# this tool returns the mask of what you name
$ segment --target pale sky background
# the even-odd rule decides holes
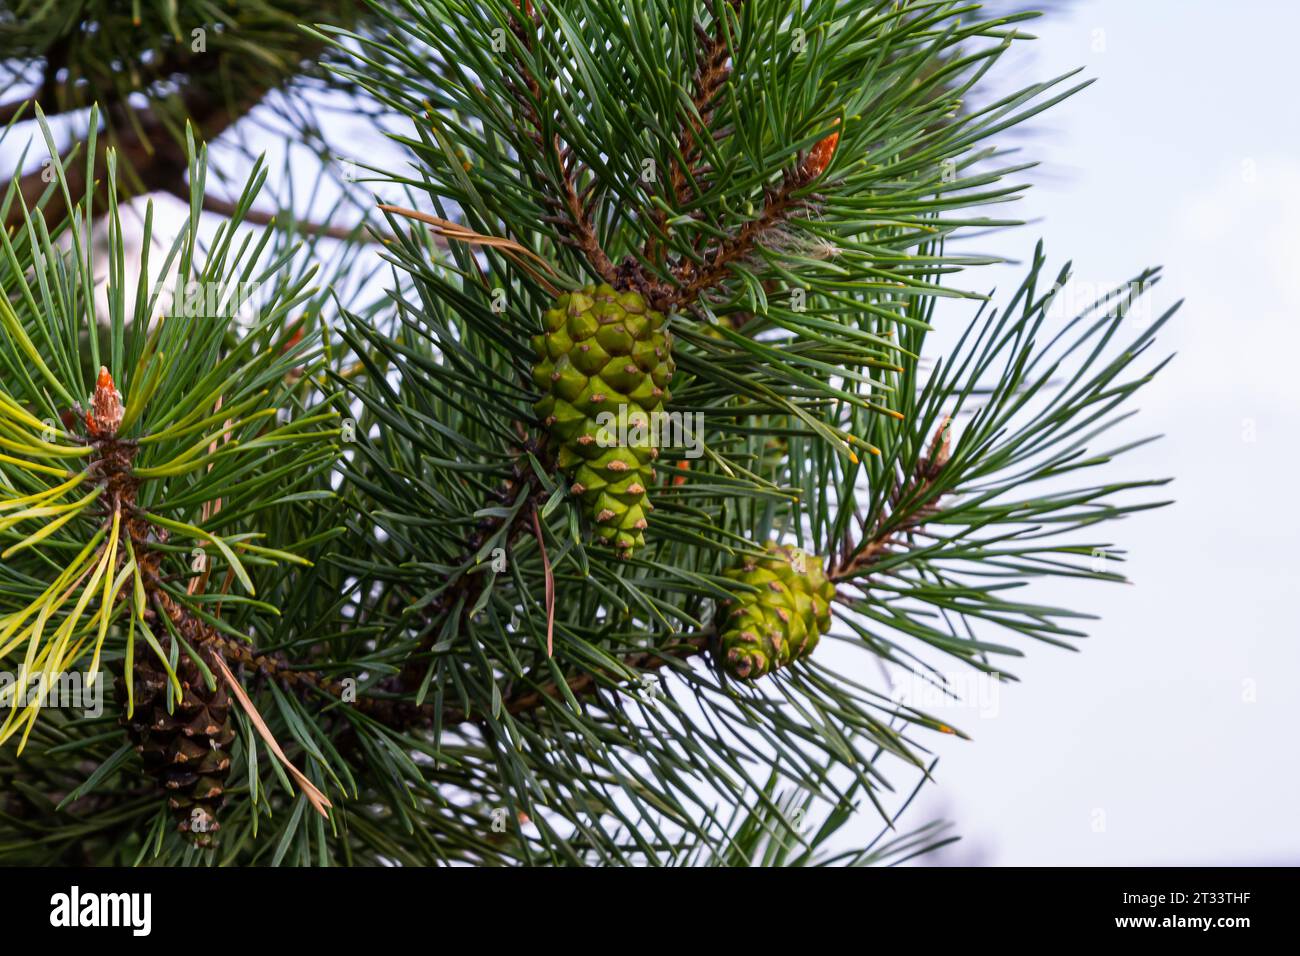
[[[1052,265],[1072,258],[1080,281],[1116,285],[1150,264],[1164,264],[1164,280],[1154,291],[1157,315],[1179,298],[1187,301],[1159,343],[1179,357],[1141,396],[1137,432],[1166,434],[1109,474],[1133,477],[1176,476],[1168,491],[1178,504],[1116,524],[1107,535],[1130,554],[1124,571],[1136,585],[1032,586],[1034,597],[1099,613],[1080,655],[1036,645],[1012,668],[1022,683],[1000,687],[997,698],[945,710],[975,741],[938,740],[937,786],[925,791],[908,820],[947,815],[964,837],[945,860],[1001,864],[1300,864],[1300,746],[1296,737],[1300,634],[1295,591],[1300,584],[1300,524],[1287,483],[1299,464],[1296,429],[1300,419],[1300,114],[1292,83],[1300,4],[1259,0],[1226,5],[1214,0],[1098,0],[1075,4],[1025,28],[1038,36],[1009,78],[1015,82],[1043,79],[1081,65],[1097,83],[1041,118],[1025,152],[1044,160],[1018,215],[1042,221],[981,241],[981,247],[1024,260],[1041,234]],[[1010,289],[1021,269],[986,270],[987,284]]]
[[[1178,499],[1172,508],[1141,514],[1103,533],[1129,556],[1124,570],[1136,585],[1034,583],[1028,597],[1099,614],[1079,655],[1035,644],[1011,667],[1021,682],[991,689],[976,684],[965,707],[925,706],[973,735],[973,742],[926,734],[941,759],[936,779],[903,819],[904,830],[940,816],[953,820],[964,841],[938,858],[942,862],[1009,864],[1300,864],[1300,745],[1296,741],[1300,635],[1295,589],[1300,585],[1300,523],[1286,483],[1300,464],[1295,433],[1300,416],[1300,115],[1292,85],[1300,3],[1259,0],[1098,0],[1075,3],[1024,28],[1040,36],[995,73],[1010,88],[1083,66],[1098,83],[1035,121],[1035,135],[1011,140],[1041,162],[1027,200],[995,211],[1037,221],[978,241],[979,248],[1024,261],[1042,235],[1052,270],[1071,258],[1081,284],[1117,285],[1149,265],[1164,264],[1165,278],[1152,294],[1157,315],[1179,298],[1188,300],[1153,352],[1179,356],[1139,398],[1143,412],[1127,436],[1162,432],[1166,438],[1121,460],[1106,478],[1176,477],[1160,496]],[[971,285],[1012,290],[1024,271],[1017,265],[985,269]],[[397,167],[398,151],[375,146],[372,132],[365,160]],[[879,824],[868,808],[844,836],[860,838]],[[180,203],[157,199],[160,225],[180,218]],[[936,346],[954,336],[964,316],[950,312]],[[277,172],[274,138],[253,135],[249,144],[272,151],[271,170]]]

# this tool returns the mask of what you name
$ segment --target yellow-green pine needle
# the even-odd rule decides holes
[[[0,431],[14,437],[6,438],[0,435],[0,445],[14,451],[36,457],[47,458],[56,457],[85,457],[93,453],[91,446],[81,445],[74,446],[53,444],[14,428],[8,427],[6,423],[0,422]]]
[[[62,484],[58,486],[24,496],[0,501],[0,511],[37,503],[58,497],[75,487],[86,478],[87,472],[83,471]]]
[[[4,415],[16,423],[41,431],[50,427],[48,423],[43,422],[28,412],[7,396],[0,392],[0,414]],[[54,428],[55,433],[67,437],[67,433],[60,429]]]
[[[85,586],[71,612],[60,627],[56,630],[53,640],[54,653],[48,655],[45,666],[46,672],[52,679],[54,670],[84,613],[86,608],[98,590],[100,580],[105,576],[109,566],[109,554],[106,548],[90,580]]]
[[[241,415],[260,401],[268,394],[268,390],[263,390],[243,401],[228,408],[224,408],[198,421],[190,421],[190,416],[160,431],[142,437],[138,440],[141,445],[164,440],[171,440],[192,432],[201,430],[228,419]]]
[[[110,551],[105,549],[103,556],[95,567],[95,572],[82,591],[73,609],[38,656],[32,655],[45,621],[38,621],[42,625],[34,633],[20,678],[25,687],[26,676],[40,665],[41,672],[39,685],[41,689],[36,701],[29,704],[25,711],[25,729],[18,747],[18,754],[22,753],[36,718],[54,681],[65,671],[69,662],[75,660],[85,642],[84,638],[69,651],[67,647],[92,597],[98,589],[100,578],[105,576],[110,564]],[[17,730],[17,725],[11,726],[16,713],[12,711],[0,735],[0,745]],[[94,624],[93,618],[88,627]]]
[[[136,614],[134,607],[128,617],[128,624],[124,663],[125,683],[127,690],[127,719],[131,718],[134,714],[134,684],[133,675]],[[129,566],[134,577],[138,582],[139,576],[134,559],[131,559]]]
[[[255,545],[245,542],[240,542],[235,545],[239,550],[277,559],[307,567],[313,566],[313,562],[303,557],[281,550]]]
[[[5,643],[24,623],[35,612],[72,577],[81,572],[93,552],[108,531],[102,527],[52,584],[36,599],[23,610],[12,614],[3,619],[4,623],[0,627],[0,658],[4,657],[16,646],[25,640],[26,630],[10,644]]]
[[[67,469],[32,462],[26,459],[18,458],[0,453],[0,461],[18,466],[22,470],[47,474],[62,478],[68,474]]]
[[[69,505],[44,507],[20,512],[0,521],[0,531],[19,521],[32,516],[31,512],[42,512],[41,516],[61,514],[62,516],[44,526],[18,543],[10,547],[0,554],[0,558],[7,559],[17,552],[33,546],[46,539],[79,514],[104,491],[102,485],[80,500]]]
[[[105,576],[105,583],[99,618],[99,629],[87,686],[92,686],[96,678],[102,646],[106,637],[116,592],[125,581],[125,571],[119,579],[115,581],[111,569],[116,567],[117,551],[121,512],[120,508],[114,510],[108,548],[110,573]]]

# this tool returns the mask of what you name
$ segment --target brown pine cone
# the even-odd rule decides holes
[[[148,649],[134,661],[134,713],[128,718],[125,680],[119,668],[114,684],[122,715],[121,720],[149,772],[168,795],[169,806],[178,820],[178,829],[197,846],[212,847],[218,826],[217,813],[224,801],[224,790],[232,759],[228,749],[235,736],[227,687],[218,679],[216,690],[209,690],[201,672],[187,654],[180,654],[176,672],[184,694],[168,711],[169,685],[167,674]]]

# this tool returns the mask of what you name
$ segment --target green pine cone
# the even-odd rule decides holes
[[[738,594],[728,605],[721,636],[722,666],[732,677],[750,680],[757,679],[810,653],[831,624],[830,603],[836,590],[825,574],[823,558],[806,554],[798,549],[769,542],[763,559],[748,559],[743,566],[724,572],[724,576],[759,589]]]
[[[626,557],[643,544],[648,512],[654,510],[647,495],[658,450],[656,420],[670,397],[668,386],[675,369],[664,315],[651,309],[639,293],[601,285],[562,295],[545,315],[545,333],[531,339],[538,359],[533,371],[535,385],[545,394],[534,408],[559,444],[558,467],[573,480],[572,492],[580,496],[596,528],[596,536]]]

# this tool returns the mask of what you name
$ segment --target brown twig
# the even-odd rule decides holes
[[[753,252],[757,240],[785,220],[801,203],[792,195],[801,185],[798,175],[787,175],[779,188],[767,193],[761,215],[745,223],[737,232],[718,243],[701,266],[685,258],[673,272],[679,286],[672,293],[671,307],[680,308],[693,302],[703,293],[725,279],[732,263],[742,260]]]
[[[596,272],[607,282],[613,282],[617,275],[616,269],[601,245],[587,210],[577,192],[574,172],[576,157],[562,149],[558,135],[554,139],[553,147],[561,173],[567,219],[563,221],[571,235],[573,244],[580,250]]]
[[[710,35],[697,25],[700,38],[692,99],[693,112],[683,117],[678,138],[678,150],[681,160],[674,156],[670,165],[668,180],[669,202],[674,209],[678,209],[692,198],[689,189],[691,181],[699,182],[704,173],[698,164],[703,152],[702,140],[713,137],[712,123],[718,97],[731,73],[725,16],[719,9],[714,16],[714,32]],[[646,241],[644,253],[646,259],[654,263],[661,254],[659,234],[667,234],[668,212],[658,207],[650,216],[652,230]],[[726,0],[727,5],[738,10],[745,0]]]
[[[91,404],[84,417],[88,441],[97,453],[91,466],[96,480],[105,483],[106,511],[116,530],[121,514],[129,514],[125,528],[147,598],[156,617],[165,617],[198,655],[215,666],[276,758],[281,761],[298,783],[307,799],[323,817],[332,803],[287,757],[259,712],[225,662],[222,642],[214,641],[215,629],[173,600],[162,585],[159,573],[161,555],[154,542],[165,537],[164,531],[151,525],[134,503],[139,482],[130,469],[138,448],[137,444],[117,437],[124,414],[122,397],[107,369],[100,367]],[[107,569],[110,579],[117,569]],[[108,615],[110,610],[106,606],[100,613]],[[120,599],[127,600],[124,592]]]
[[[935,511],[945,489],[935,483],[949,458],[951,442],[950,426],[952,417],[945,417],[933,437],[927,454],[919,457],[913,476],[895,487],[889,498],[889,507],[882,509],[870,533],[852,554],[845,554],[827,574],[833,582],[848,582],[869,575],[873,565],[892,552],[899,539],[918,530]],[[898,504],[905,500],[920,497],[919,501],[906,517],[892,526],[890,521]]]
[[[296,669],[278,657],[259,653],[247,645],[213,631],[207,641],[220,647],[225,658],[254,670],[265,677],[299,693],[316,692],[337,700],[346,700],[345,689],[342,684],[315,671]],[[359,697],[348,705],[396,730],[432,724],[439,713],[431,704],[418,705],[394,698]],[[684,660],[707,650],[714,632],[707,629],[684,637],[668,647],[640,652],[622,658],[622,663],[630,669],[658,670],[673,660]],[[519,716],[540,708],[548,701],[565,699],[560,682],[550,681],[541,687],[506,696],[502,708],[513,716]],[[574,697],[593,693],[599,689],[598,676],[616,677],[610,671],[576,673],[563,682]],[[446,727],[484,718],[484,714],[468,714],[459,707],[448,705],[441,710],[441,723]]]
[[[689,259],[683,259],[673,271],[678,284],[671,297],[670,307],[680,308],[693,302],[701,295],[724,280],[732,264],[742,260],[753,252],[758,242],[796,212],[809,204],[812,197],[795,195],[817,180],[827,168],[838,146],[839,134],[838,129],[819,140],[794,170],[785,172],[780,187],[767,191],[762,211],[758,217],[745,223],[733,234],[715,245],[701,267]]]
[[[622,662],[631,669],[643,670],[658,670],[673,660],[681,661],[703,652],[707,649],[713,636],[712,630],[704,630],[682,638],[671,646],[641,653],[622,658]],[[561,699],[561,693],[558,683],[552,682],[535,691],[512,697],[506,703],[506,709],[514,716],[539,708],[548,699]],[[567,679],[566,684],[571,694],[578,696],[595,692],[599,687],[596,673],[585,672]]]
[[[291,226],[306,235],[319,236],[344,241],[360,241],[370,243],[389,243],[395,238],[385,232],[368,232],[365,227],[370,225],[364,222],[351,226],[340,226],[293,219]],[[272,213],[249,208],[241,218],[242,222],[255,225],[288,227],[292,221],[283,213]],[[205,194],[202,203],[202,210],[232,219],[238,209],[235,203]],[[180,188],[167,190],[187,204],[191,201],[188,190]]]
[[[524,89],[516,88],[514,92],[519,121],[541,156],[550,152],[556,163],[560,176],[560,196],[548,200],[557,213],[543,218],[558,225],[568,234],[564,241],[581,252],[595,272],[607,283],[617,280],[617,269],[602,247],[587,207],[578,191],[577,183],[581,175],[573,149],[565,147],[557,133],[547,142],[537,104],[541,102],[542,86],[523,61],[516,58],[515,65]],[[521,12],[533,27],[531,33],[519,17],[511,17],[510,26],[522,45],[530,49],[536,33],[537,15],[530,3],[525,3]],[[543,178],[535,171],[534,176],[544,188],[550,188]]]

